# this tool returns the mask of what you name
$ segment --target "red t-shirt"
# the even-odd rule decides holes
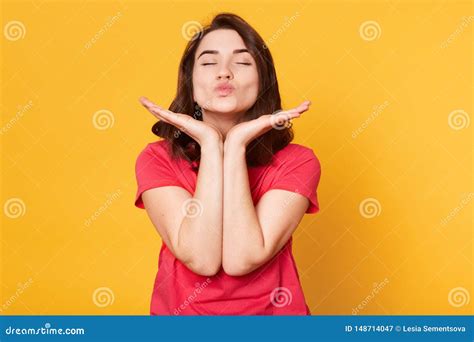
[[[280,251],[266,263],[245,276],[231,276],[226,274],[222,268],[216,275],[209,277],[196,274],[190,270],[171,253],[164,242],[159,253],[158,271],[155,279],[150,308],[151,315],[311,315],[305,301],[292,251],[292,237]],[[290,144],[275,154],[272,163],[268,166],[248,167],[249,182],[253,201],[255,206],[263,194],[271,189],[282,189],[302,194],[308,198],[310,203],[306,213],[315,213],[320,211],[316,192],[320,177],[320,163],[311,149],[297,144]],[[179,186],[194,194],[198,172],[193,171],[191,163],[182,159],[175,160],[171,158],[169,144],[165,139],[147,144],[136,160],[136,175],[138,186],[135,201],[137,207],[144,208],[141,195],[145,190],[163,186]]]

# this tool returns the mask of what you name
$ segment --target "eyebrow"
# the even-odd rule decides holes
[[[202,55],[207,54],[219,54],[219,51],[215,50],[205,50],[201,52],[202,53],[198,56],[198,60]],[[233,51],[233,54],[243,53],[247,52],[248,53],[250,52],[246,49],[237,49]]]

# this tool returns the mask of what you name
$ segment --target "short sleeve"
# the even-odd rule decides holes
[[[137,190],[135,198],[135,206],[139,208],[145,209],[141,196],[144,191],[157,187],[174,185],[179,186],[181,185],[178,180],[171,166],[169,159],[166,154],[168,152],[162,147],[158,147],[152,148],[152,144],[148,144],[144,150],[138,155],[135,165],[135,172],[137,184]]]
[[[319,210],[319,205],[317,193],[317,189],[319,184],[321,172],[320,162],[312,150],[308,148],[299,146],[302,147],[294,150],[287,160],[283,161],[276,174],[270,189],[280,189],[298,193],[308,198],[309,202],[310,202],[306,213],[317,213]]]

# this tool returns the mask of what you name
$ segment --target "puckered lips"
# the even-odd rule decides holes
[[[227,96],[234,92],[234,88],[235,90],[234,86],[227,82],[223,83],[219,83],[215,88],[215,90],[219,96]]]

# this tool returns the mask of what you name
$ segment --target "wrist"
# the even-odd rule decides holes
[[[246,150],[246,144],[243,142],[233,139],[229,137],[224,142],[224,153],[232,152],[232,154],[237,153],[241,153],[245,154]]]
[[[223,153],[224,147],[223,141],[221,139],[215,138],[207,138],[207,139],[203,141],[200,145],[201,153],[207,151],[216,151],[216,150],[221,153]]]

